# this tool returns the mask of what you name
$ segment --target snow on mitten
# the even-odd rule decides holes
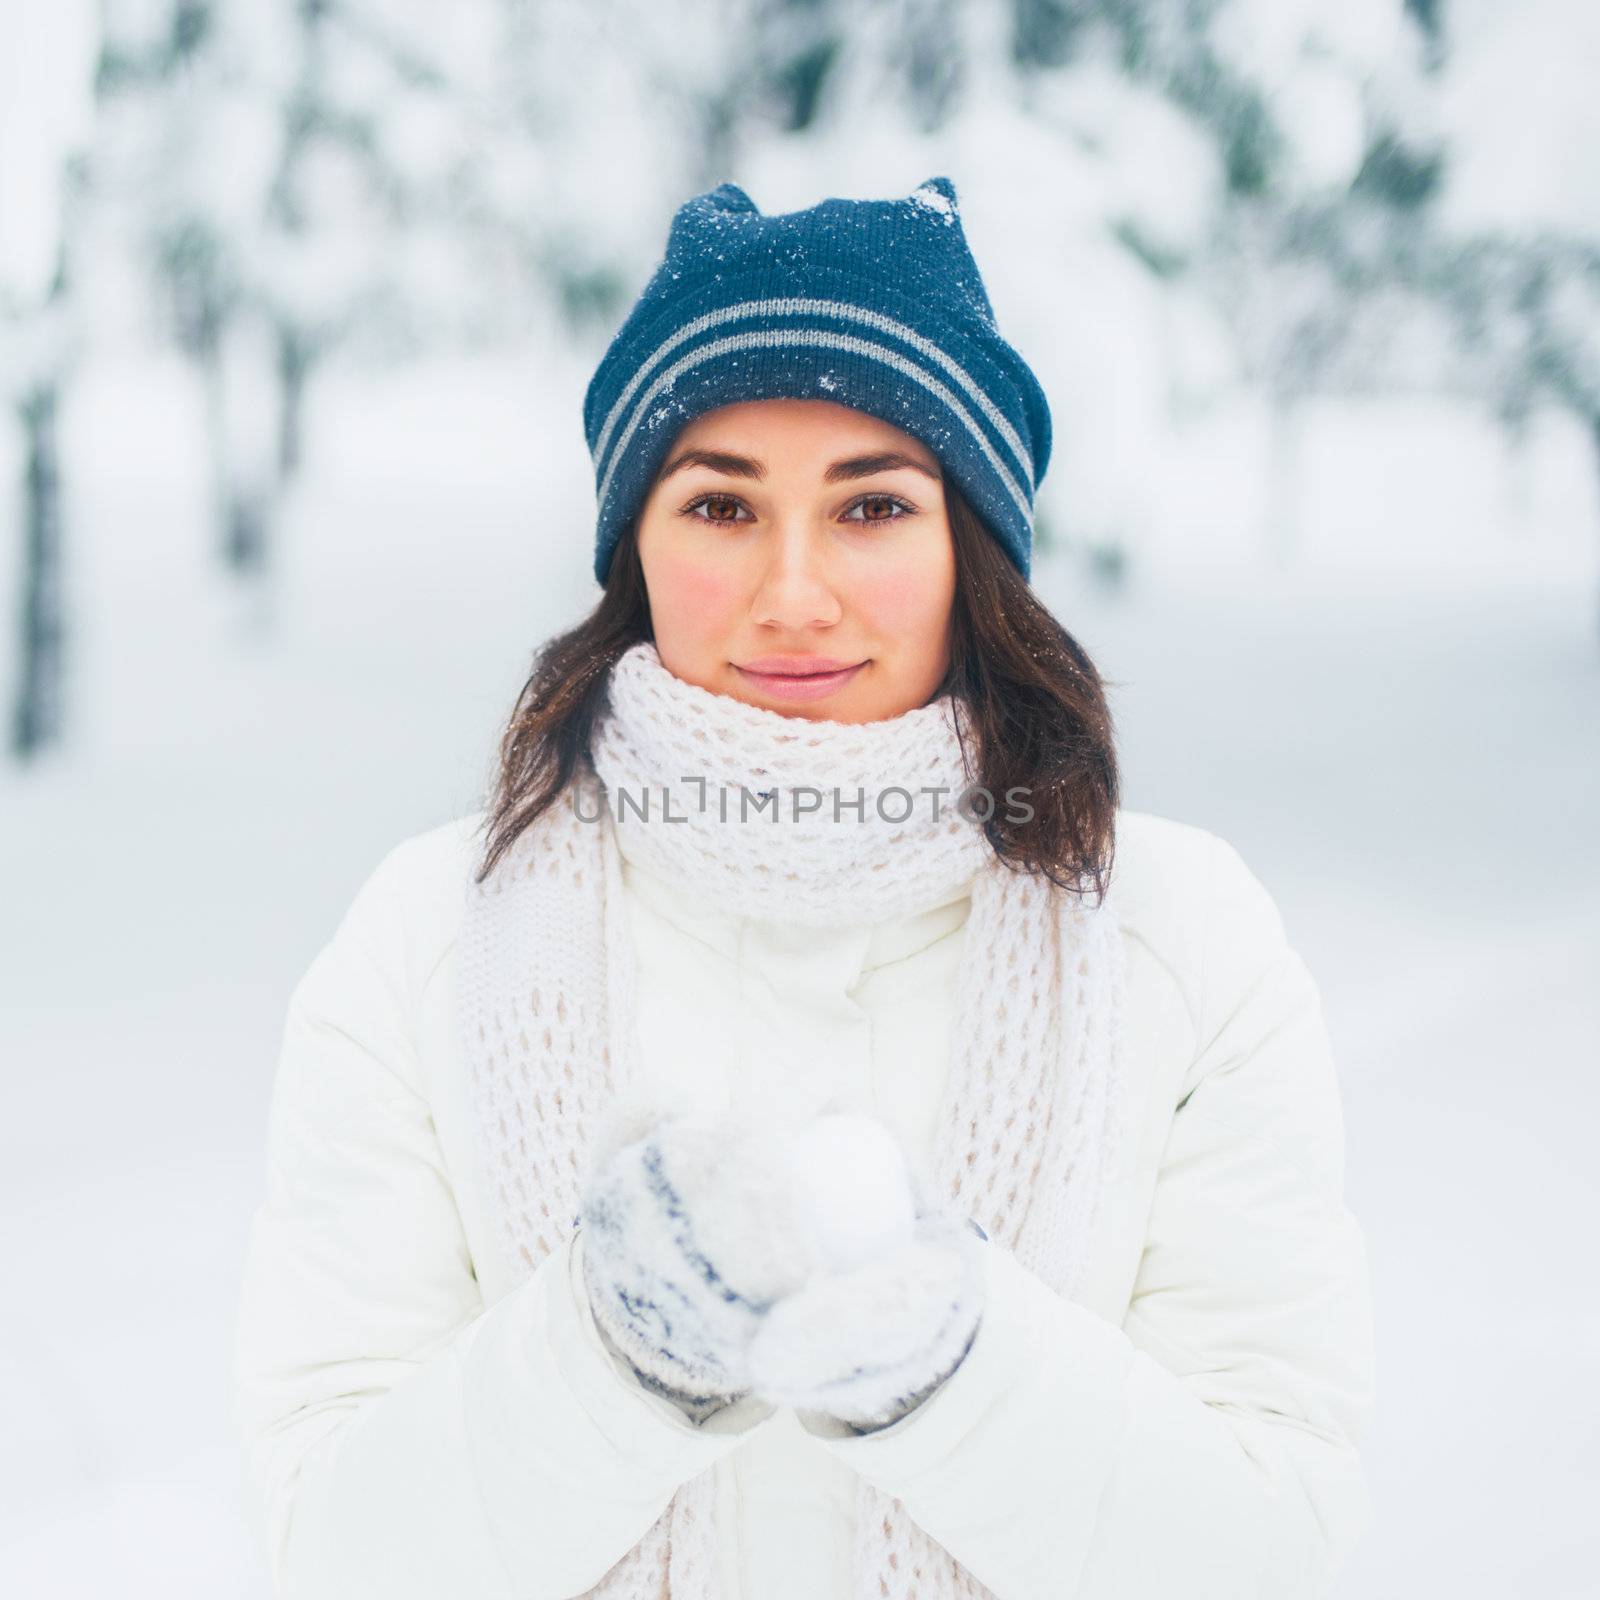
[[[864,1431],[889,1425],[929,1397],[958,1367],[974,1341],[984,1305],[984,1281],[977,1226],[948,1212],[932,1211],[916,1218],[911,1239],[861,1264],[823,1275],[772,1307],[756,1331],[748,1350],[748,1374],[755,1393],[774,1404],[829,1413]]]
[[[647,1386],[693,1411],[702,1402],[728,1403],[749,1391],[746,1349],[769,1306],[802,1286],[817,1264],[807,1238],[807,1210],[792,1181],[779,1131],[744,1114],[706,1108],[657,1116],[656,1107],[620,1107],[598,1137],[580,1214],[584,1281],[596,1322],[608,1343],[628,1360]]]

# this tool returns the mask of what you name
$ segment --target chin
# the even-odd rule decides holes
[[[728,692],[745,703],[799,720],[828,720],[846,722],[870,720],[853,714],[842,704],[848,697],[843,695],[799,703],[764,695],[742,684]]]

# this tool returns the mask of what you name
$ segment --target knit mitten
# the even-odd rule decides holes
[[[584,1281],[595,1320],[609,1346],[624,1356],[647,1387],[672,1399],[694,1419],[750,1391],[747,1354],[751,1338],[772,1304],[802,1287],[816,1266],[804,1200],[792,1179],[782,1134],[742,1113],[703,1109],[664,1114],[642,1102],[613,1112],[609,1129],[598,1137],[580,1214]]]
[[[755,1393],[774,1404],[829,1413],[863,1432],[889,1425],[929,1398],[963,1361],[976,1336],[984,1305],[984,1282],[977,1226],[948,1212],[932,1211],[917,1217],[912,1239],[863,1264],[820,1276],[773,1307],[756,1330],[748,1351],[747,1370]]]

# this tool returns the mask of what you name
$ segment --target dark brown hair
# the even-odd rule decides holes
[[[1106,891],[1114,855],[1119,783],[1112,722],[1102,680],[1087,654],[1035,594],[952,482],[946,481],[945,497],[953,539],[956,573],[949,667],[935,695],[952,692],[962,713],[957,720],[969,772],[994,800],[984,830],[998,856],[1015,870],[1036,871],[1069,892]],[[475,881],[482,882],[521,832],[560,796],[586,753],[611,666],[630,646],[655,637],[633,520],[624,528],[613,555],[600,601],[584,622],[540,646],[501,740],[498,779],[486,820],[487,844]],[[1025,823],[1012,820],[1008,795],[1020,788],[1033,814]]]

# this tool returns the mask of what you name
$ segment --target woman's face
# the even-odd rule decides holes
[[[638,541],[658,653],[668,670],[685,681],[783,714],[853,723],[886,719],[929,703],[947,668],[955,577],[954,551],[938,461],[920,441],[888,423],[832,401],[777,399],[732,404],[696,418],[675,439],[640,514]]]

